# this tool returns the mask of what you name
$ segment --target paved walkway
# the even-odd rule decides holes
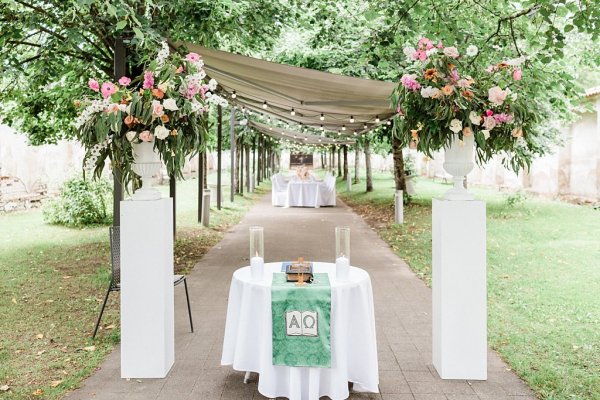
[[[350,399],[413,400],[449,400],[504,399],[523,400],[535,399],[528,387],[512,373],[493,351],[489,356],[489,378],[487,382],[442,381],[431,364],[431,290],[424,285],[361,218],[340,202],[336,208],[307,209],[287,209],[270,207],[270,196],[265,196],[247,215],[243,221],[228,232],[222,242],[208,252],[198,264],[188,279],[196,332],[192,335],[189,331],[183,288],[176,288],[176,350],[175,365],[166,379],[120,380],[119,349],[115,350],[93,376],[86,380],[82,388],[70,394],[69,399],[175,400],[246,399],[264,399],[257,391],[257,376],[253,374],[252,381],[245,386],[242,382],[244,374],[220,365],[228,293],[231,276],[235,269],[248,264],[248,226],[261,224],[265,229],[265,256],[267,262],[290,259],[303,255],[306,259],[334,262],[334,226],[347,225],[352,229],[352,264],[365,268],[370,273],[373,285],[377,328],[381,394],[352,394]]]

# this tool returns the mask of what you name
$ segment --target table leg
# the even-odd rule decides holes
[[[251,372],[249,371],[248,370],[245,374],[243,382],[244,384],[248,384],[249,383],[250,375],[251,377]]]

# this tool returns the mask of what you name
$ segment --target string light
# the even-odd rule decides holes
[[[343,131],[347,130],[346,129],[345,125],[342,125],[342,129],[341,127],[342,131]]]
[[[295,111],[294,108],[292,108],[290,113],[293,117],[295,115]]]
[[[263,103],[262,107],[264,108],[262,109],[267,109],[268,107],[268,103],[267,105],[266,99]]]
[[[387,125],[391,125],[391,120],[389,120],[385,123],[387,123]]]
[[[381,122],[380,121],[379,117],[377,114],[375,121],[377,123]],[[265,104],[266,106],[266,101]]]
[[[350,123],[354,123],[354,117],[352,116],[350,116],[350,121],[349,119]]]
[[[365,123],[363,127],[365,130],[368,129],[368,125]]]
[[[325,118],[323,113],[321,113],[320,118],[321,121],[324,121]]]
[[[352,134],[355,136],[357,136],[357,132],[356,131]]]
[[[320,126],[320,130],[323,131],[324,131],[324,128],[322,124]]]
[[[237,96],[236,92],[234,89],[231,96],[231,98],[235,99]]]

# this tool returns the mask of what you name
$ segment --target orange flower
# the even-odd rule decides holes
[[[451,63],[448,63],[448,67],[451,72],[453,69],[455,69],[455,65]]]
[[[164,96],[164,92],[162,90],[155,88],[157,89],[152,89],[152,92],[153,96],[159,99],[162,99]]]
[[[169,122],[169,118],[168,115],[164,114],[160,117],[160,118],[163,123],[167,123]]]
[[[145,91],[144,89],[140,89],[139,91],[139,95],[142,96],[144,95]]]
[[[472,129],[470,127],[466,126],[465,126],[462,131],[464,136],[468,137],[472,135],[473,133]]]
[[[443,94],[447,96],[451,95],[453,92],[453,86],[451,85],[447,85],[442,88],[442,90]]]
[[[173,129],[171,132],[171,135],[176,136],[177,136],[178,132],[177,133],[177,129]]]
[[[124,122],[128,127],[130,127],[136,124],[136,120],[133,116],[129,115],[125,117]]]
[[[75,107],[79,108],[81,105],[82,104],[80,100],[74,100],[73,103]]]
[[[514,128],[512,131],[512,136],[516,138],[524,136],[523,135],[523,129],[519,127],[518,128]]]
[[[434,82],[437,78],[437,72],[436,68],[430,68],[426,70],[424,74],[424,78],[428,80],[433,80]]]
[[[505,62],[501,62],[496,65],[496,67],[499,69],[505,69],[509,67],[509,65]]]
[[[418,130],[411,130],[411,135],[413,140],[418,141],[419,137],[418,132]]]
[[[474,97],[474,93],[469,90],[463,90],[460,94],[468,100],[472,100]]]

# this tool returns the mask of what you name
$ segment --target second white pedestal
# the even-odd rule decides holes
[[[432,234],[433,257],[432,284],[433,293],[432,304],[433,364],[442,379],[460,379],[487,380],[487,297],[486,274],[486,216],[485,203],[481,201],[450,201],[433,199]]]
[[[159,200],[149,201],[125,201],[121,202],[121,355],[121,378],[164,378],[174,363],[174,333],[173,238],[172,198],[164,198]]]

